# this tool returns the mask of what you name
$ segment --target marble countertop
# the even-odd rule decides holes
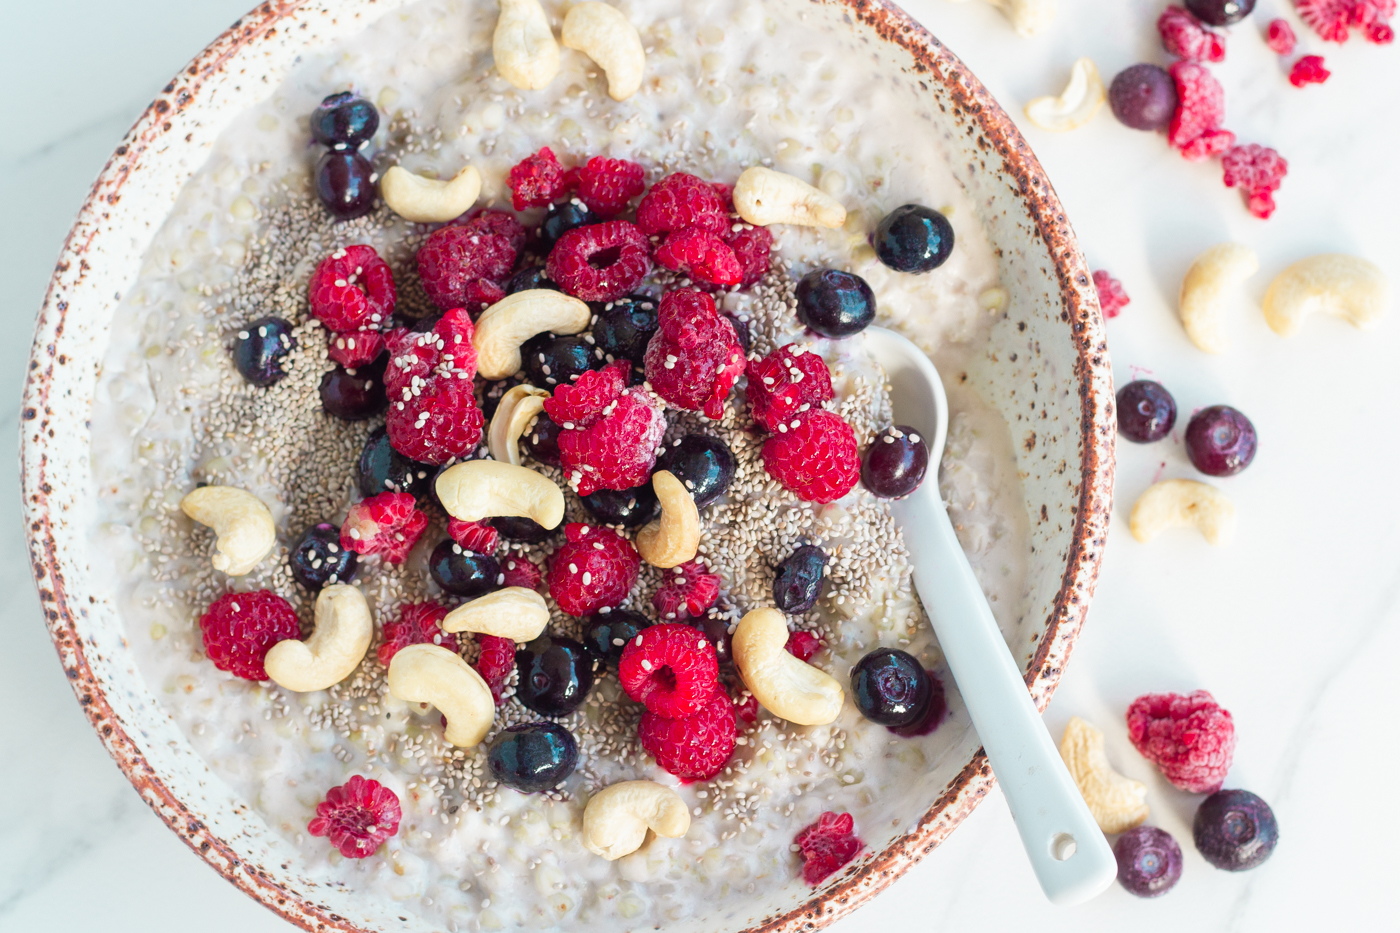
[[[1272,221],[1253,220],[1221,181],[1218,163],[1187,164],[1159,136],[1125,130],[1105,111],[1085,128],[1060,136],[1022,125],[1059,191],[1092,266],[1113,271],[1134,300],[1107,328],[1119,383],[1147,372],[1173,390],[1184,416],[1208,404],[1229,403],[1247,412],[1260,430],[1260,453],[1249,471],[1222,482],[1241,513],[1236,542],[1216,550],[1184,531],[1141,546],[1128,535],[1126,511],[1156,476],[1194,476],[1177,439],[1146,447],[1120,443],[1115,513],[1102,576],[1085,632],[1046,718],[1053,735],[1075,714],[1105,727],[1118,769],[1149,784],[1153,823],[1171,831],[1186,849],[1184,879],[1167,898],[1142,902],[1117,887],[1078,909],[1051,909],[1039,893],[1002,797],[994,792],[952,837],[874,902],[832,928],[838,933],[901,929],[1249,931],[1391,926],[1400,817],[1390,789],[1400,768],[1400,693],[1388,682],[1400,643],[1400,497],[1395,491],[1400,442],[1393,415],[1400,400],[1400,324],[1393,315],[1367,335],[1334,320],[1310,320],[1291,341],[1276,337],[1250,303],[1233,310],[1231,353],[1208,357],[1189,344],[1174,315],[1177,285],[1196,253],[1230,238],[1257,249],[1262,270],[1245,288],[1254,303],[1280,268],[1315,251],[1353,252],[1377,261],[1400,286],[1400,94],[1400,47],[1322,46],[1282,0],[1261,0],[1254,18],[1231,31],[1228,62],[1215,68],[1227,90],[1228,124],[1243,140],[1275,146],[1291,168]],[[244,11],[250,0],[130,0],[11,4],[1,57],[0,201],[10,222],[0,225],[0,305],[13,337],[0,342],[0,443],[4,444],[0,592],[6,620],[0,662],[0,796],[8,813],[0,828],[0,930],[275,931],[291,928],[208,870],[140,801],[94,737],[71,694],[43,626],[21,539],[15,446],[19,397],[32,324],[59,246],[88,186],[127,127],[173,72]],[[1190,819],[1199,799],[1173,790],[1128,746],[1121,724],[1126,704],[1143,692],[1208,688],[1234,715],[1240,742],[1227,786],[1252,789],[1274,805],[1283,841],[1267,866],[1238,876],[1210,868],[1190,846]],[[1107,77],[1138,60],[1166,63],[1152,26],[1162,0],[1065,0],[1049,33],[1021,40],[986,3],[911,0],[906,6],[968,63],[1015,117],[1029,98],[1059,91],[1075,58],[1090,55]],[[1290,16],[1306,50],[1325,53],[1334,75],[1326,86],[1292,89],[1258,33],[1278,14]]]

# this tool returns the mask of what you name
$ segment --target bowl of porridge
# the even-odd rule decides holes
[[[946,837],[985,795],[994,779],[916,595],[889,503],[858,481],[858,455],[892,433],[887,386],[855,323],[820,319],[822,288],[912,339],[937,362],[951,405],[946,451],[930,471],[1036,703],[1048,703],[1085,620],[1107,530],[1113,466],[1112,390],[1103,328],[1089,273],[1048,179],[1009,119],[956,57],[892,4],[803,0],[617,3],[646,60],[633,89],[606,48],[570,37],[565,4],[542,5],[563,45],[553,79],[522,91],[492,57],[498,4],[439,0],[308,1],[259,6],[176,76],[115,151],[69,235],[39,321],[22,413],[24,495],[32,564],[56,649],[92,725],[143,798],[211,867],[291,922],[313,930],[814,929],[854,909]],[[330,213],[315,185],[330,158],[366,164],[376,185],[395,167],[435,198],[468,165],[481,183],[464,216],[426,219],[388,195]],[[907,658],[928,685],[917,722],[896,731],[873,720],[854,697],[852,672],[880,651]],[[946,222],[953,248],[931,272],[897,271],[879,245],[882,220],[909,203]],[[331,618],[361,631],[346,670],[323,682],[290,678],[269,645],[329,631]],[[336,150],[313,143],[311,117],[326,96],[350,90],[379,117],[366,142]],[[653,321],[634,360],[608,351],[622,305]],[[776,664],[808,693],[758,683],[760,625],[778,626]],[[376,301],[376,274],[392,293],[382,315],[334,328],[347,292]],[[786,219],[764,224],[745,176],[795,193]],[[269,636],[249,669],[231,616],[248,606]],[[548,319],[497,346],[481,336],[527,304]],[[469,265],[491,248],[495,271],[451,278],[438,258],[450,239]],[[641,820],[630,843],[598,830],[605,801]],[[528,472],[531,495],[499,490],[480,508],[466,487]],[[695,200],[721,205],[709,240],[694,248]],[[247,503],[257,519],[210,518],[194,500]],[[561,759],[520,778],[527,737]],[[842,854],[824,868],[801,842],[812,827]],[[328,832],[353,797],[378,822]],[[452,678],[479,691],[475,707],[439,686]],[[263,534],[246,567],[224,552]],[[663,684],[650,665],[667,650],[675,666]],[[640,255],[624,284],[604,278]],[[534,412],[510,432],[509,405]]]

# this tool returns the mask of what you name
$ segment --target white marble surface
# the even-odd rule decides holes
[[[885,894],[834,929],[841,933],[895,929],[966,929],[1276,931],[1343,927],[1395,928],[1393,891],[1400,820],[1394,801],[1400,695],[1388,682],[1400,644],[1400,497],[1395,491],[1400,443],[1393,416],[1400,399],[1400,326],[1393,316],[1367,336],[1335,321],[1311,320],[1293,341],[1275,337],[1252,306],[1235,309],[1232,353],[1209,358],[1188,344],[1173,315],[1176,284],[1198,250],[1234,238],[1258,249],[1263,269],[1246,291],[1256,302],[1275,271],[1312,251],[1354,251],[1375,260],[1400,285],[1400,129],[1400,47],[1325,48],[1334,76],[1326,86],[1297,91],[1287,84],[1257,32],[1288,0],[1263,0],[1254,19],[1232,30],[1229,61],[1216,69],[1227,89],[1229,124],[1245,140],[1275,145],[1292,164],[1274,220],[1250,219],[1213,164],[1191,166],[1169,151],[1159,137],[1127,131],[1104,112],[1088,127],[1063,136],[1025,130],[1063,199],[1091,263],[1123,278],[1134,303],[1108,327],[1119,382],[1147,369],[1174,391],[1183,412],[1220,401],[1241,407],[1259,426],[1261,453],[1247,473],[1222,482],[1240,508],[1240,533],[1232,547],[1216,550],[1183,531],[1140,546],[1126,532],[1126,510],[1155,475],[1193,476],[1179,442],[1120,449],[1116,513],[1103,574],[1085,634],[1046,718],[1056,736],[1071,715],[1082,715],[1110,731],[1110,755],[1124,772],[1149,783],[1154,822],[1174,833],[1187,850],[1184,880],[1164,899],[1140,902],[1116,887],[1085,907],[1053,910],[1040,896],[1001,797],[994,795],[943,845]],[[32,319],[71,217],[120,135],[169,76],[244,10],[250,0],[55,1],[8,5],[0,61],[0,206],[0,301],[11,338],[0,342],[0,441],[5,447],[0,593],[6,621],[0,659],[0,764],[0,930],[158,931],[195,927],[207,932],[291,929],[208,870],[138,799],[92,734],[72,697],[43,628],[20,537],[15,452],[17,406]],[[1281,823],[1282,843],[1267,866],[1243,876],[1214,871],[1190,849],[1189,824],[1197,799],[1171,790],[1127,744],[1120,721],[1127,702],[1143,691],[1209,689],[1235,715],[1240,743],[1228,785],[1250,788],[1272,802]],[[1162,2],[1066,0],[1050,34],[1020,40],[987,4],[912,0],[908,7],[966,61],[1015,116],[1029,97],[1057,91],[1075,57],[1088,54],[1108,77],[1137,60],[1165,61],[1151,26]],[[1299,25],[1302,42],[1321,45]]]

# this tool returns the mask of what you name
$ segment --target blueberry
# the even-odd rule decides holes
[[[708,613],[705,618],[701,620],[690,619],[686,622],[699,629],[715,649],[717,660],[720,664],[730,663],[732,659],[732,634],[730,630],[730,620],[726,617]]]
[[[558,466],[562,463],[558,441],[562,429],[545,413],[540,412],[533,423],[520,439],[521,450],[537,461],[549,465]]]
[[[658,457],[656,469],[669,471],[685,484],[690,491],[697,506],[702,508],[724,494],[734,478],[737,466],[735,457],[726,444],[718,438],[703,434],[688,434],[666,446],[664,452]]]
[[[741,318],[731,313],[725,312],[724,315],[729,321],[733,327],[742,349],[746,357],[752,350],[752,341],[750,324],[747,318]]]
[[[432,578],[442,589],[453,595],[470,598],[483,595],[500,587],[500,567],[495,557],[465,550],[450,538],[442,541],[434,549],[429,559],[429,571]]]
[[[357,555],[352,551],[340,545],[340,531],[338,527],[329,523],[319,523],[306,528],[289,555],[290,570],[297,582],[307,589],[315,591],[329,584],[350,582],[357,570]]]
[[[1189,11],[1202,21],[1214,26],[1227,26],[1238,22],[1249,16],[1255,6],[1255,0],[1185,0],[1185,5]]]
[[[529,518],[521,517],[497,517],[490,519],[489,523],[497,530],[500,536],[508,540],[532,544],[542,543],[554,535],[559,529],[546,529]]]
[[[281,366],[281,360],[298,344],[291,332],[292,326],[283,319],[269,316],[252,321],[238,332],[233,347],[233,359],[236,368],[247,381],[257,386],[266,387],[277,382],[286,376]]]
[[[519,674],[516,696],[526,707],[542,715],[554,718],[566,715],[582,704],[593,684],[593,661],[582,644],[572,639],[545,635],[517,648],[516,663]]]
[[[438,467],[413,461],[394,450],[389,441],[385,428],[381,426],[371,432],[360,455],[357,466],[357,479],[360,492],[366,498],[388,491],[408,492],[419,498],[428,495]]]
[[[581,502],[592,517],[604,524],[628,527],[638,527],[651,520],[658,508],[658,499],[650,482],[641,486],[619,491],[600,489],[588,495],[580,497]]]
[[[342,220],[354,219],[368,214],[374,207],[376,192],[373,166],[361,153],[352,150],[330,150],[321,157],[314,170],[314,183],[317,196],[334,216]]]
[[[1237,474],[1251,464],[1257,450],[1257,434],[1250,420],[1241,412],[1229,406],[1217,405],[1202,410],[1193,415],[1185,431],[1185,444],[1189,458],[1199,471],[1208,475],[1221,477]]]
[[[507,295],[522,291],[539,289],[560,290],[558,285],[548,278],[544,266],[531,266],[520,270],[511,277],[505,288]]]
[[[526,381],[537,387],[549,389],[561,384],[566,385],[572,384],[580,375],[592,369],[601,369],[605,362],[600,353],[581,336],[557,336],[546,333],[531,338],[522,345],[520,350]]]
[[[616,671],[626,644],[653,623],[640,613],[623,609],[615,609],[609,612],[592,616],[586,621],[583,642],[584,648],[593,657]]]
[[[591,211],[578,199],[571,199],[567,201],[554,203],[548,207],[545,218],[539,230],[539,243],[544,252],[548,253],[565,233],[578,227],[599,223],[602,219]]]
[[[608,361],[623,359],[632,362],[635,371],[642,366],[649,341],[658,328],[658,300],[644,294],[634,294],[607,303],[599,310],[592,331],[596,346]]]
[[[931,699],[931,689],[927,672],[913,656],[897,649],[879,648],[862,657],[851,670],[852,694],[857,708],[867,719],[888,727],[908,726],[920,721],[926,715]]]
[[[777,566],[773,589],[774,601],[777,608],[789,614],[800,614],[814,607],[820,595],[828,556],[821,548],[813,545],[802,545]]]
[[[1161,439],[1169,434],[1176,421],[1176,406],[1172,395],[1159,383],[1149,380],[1134,380],[1118,391],[1116,399],[1119,434],[1130,441],[1138,443],[1150,443]]]
[[[387,353],[376,361],[353,372],[339,366],[324,375],[319,388],[323,409],[329,414],[346,421],[364,420],[385,410],[388,403],[383,377]]]
[[[833,338],[848,337],[865,329],[873,320],[876,310],[876,301],[872,290],[865,280],[853,274],[833,269],[823,269],[810,272],[801,279],[796,287],[797,315],[804,325],[822,336]]]
[[[896,209],[882,219],[877,228],[874,244],[878,258],[887,266],[897,271],[909,273],[925,273],[937,268],[947,260],[954,248],[954,231],[948,220],[941,212],[918,205],[906,204]]]
[[[519,383],[512,379],[507,380],[485,381],[480,386],[478,400],[478,406],[487,424],[491,422],[505,393]]]
[[[1140,897],[1157,897],[1172,889],[1179,879],[1182,871],[1182,855],[1180,847],[1170,834],[1158,828],[1144,825],[1129,830],[1121,835],[1113,847],[1118,867],[1117,881],[1129,892]]]
[[[884,430],[875,436],[865,452],[861,474],[863,484],[877,496],[885,498],[899,498],[908,495],[918,488],[925,476],[929,463],[929,453],[926,441],[915,429],[906,425],[899,425]]]
[[[502,784],[526,793],[544,791],[556,787],[574,771],[578,758],[578,746],[574,737],[565,727],[553,722],[536,722],[509,726],[495,737],[488,752],[488,766],[493,777]]]
[[[1178,96],[1174,80],[1166,70],[1154,64],[1142,63],[1127,68],[1114,78],[1109,91],[1110,106],[1116,118],[1130,128],[1147,131],[1166,130],[1178,106]]]
[[[316,141],[333,149],[355,148],[375,135],[379,124],[379,114],[372,103],[347,91],[327,96],[311,115],[310,128]]]
[[[1241,871],[1255,868],[1270,857],[1278,841],[1278,825],[1272,810],[1264,800],[1251,792],[1240,790],[1221,790],[1205,799],[1197,811],[1193,824],[1193,838],[1198,851],[1214,867],[1229,871]]]

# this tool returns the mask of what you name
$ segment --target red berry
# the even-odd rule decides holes
[[[521,587],[532,590],[538,590],[544,576],[536,563],[520,554],[514,554],[501,562],[501,566],[503,577],[502,585],[506,587]]]
[[[752,227],[745,225],[742,229],[729,235],[726,240],[739,262],[742,273],[739,287],[747,288],[758,282],[770,270],[773,241],[772,233],[765,227]]]
[[[1200,161],[1223,152],[1234,144],[1234,134],[1220,128],[1224,119],[1224,93],[1222,87],[1206,68],[1194,62],[1178,61],[1171,66],[1169,71],[1176,85],[1179,103],[1168,129],[1168,142],[1190,161]]]
[[[465,550],[476,553],[490,555],[495,553],[498,547],[499,533],[495,528],[484,522],[469,522],[454,518],[449,518],[447,531],[450,537]]]
[[[486,682],[491,691],[496,706],[502,705],[504,690],[510,675],[515,669],[516,644],[511,639],[483,634],[477,634],[476,638],[480,647],[480,654],[474,668]]]
[[[637,731],[641,746],[663,769],[685,781],[708,780],[718,774],[729,760],[735,747],[736,729],[735,708],[727,693],[716,684],[707,702],[693,715],[682,718],[671,718],[649,711],[643,714]],[[683,625],[687,629],[695,636],[695,630]]]
[[[573,384],[557,386],[551,397],[544,400],[543,406],[547,415],[558,425],[573,429],[591,426],[603,417],[605,408],[621,396],[629,381],[629,370],[625,362],[615,362],[596,370],[585,371]]]
[[[325,800],[316,806],[316,816],[308,823],[308,832],[315,836],[325,836],[346,858],[366,858],[373,854],[384,841],[396,833],[402,816],[401,806],[396,794],[376,781],[354,774],[344,785],[333,787],[327,792]]]
[[[396,302],[396,289],[391,270],[371,246],[354,245],[337,250],[320,262],[310,277],[308,293],[311,314],[333,332],[345,332],[363,329],[377,329],[387,326]]]
[[[1280,19],[1275,19],[1267,26],[1266,41],[1270,49],[1280,55],[1289,55],[1294,51],[1297,41],[1296,35],[1287,21]]]
[[[428,524],[427,515],[416,508],[414,496],[410,493],[384,492],[352,505],[342,526],[340,541],[342,546],[362,555],[381,554],[388,563],[402,563]]]
[[[717,686],[718,664],[715,649],[708,639],[694,627],[684,624],[664,623],[645,628],[624,646],[618,670],[619,680],[630,698],[645,705],[649,712],[672,719],[684,718],[698,713],[713,697]]]
[[[329,334],[328,355],[333,361],[348,369],[356,369],[372,362],[383,352],[386,344],[385,334],[375,330],[358,330],[342,333]]]
[[[476,372],[477,354],[472,342],[474,326],[467,311],[459,308],[447,311],[438,321],[431,332],[418,332],[400,328],[390,332],[385,342],[391,356],[384,377],[389,396],[404,400],[414,394],[413,389],[422,389],[430,380],[440,377],[470,384]]]
[[[438,464],[465,457],[475,450],[481,438],[485,418],[477,407],[472,382],[476,367],[476,352],[471,342],[474,329],[467,311],[459,308],[446,312],[430,333],[395,330],[387,340],[390,358],[384,377],[389,399],[386,426],[391,445],[404,456],[420,462]]]
[[[1224,173],[1224,184],[1228,187],[1240,187],[1245,194],[1250,212],[1261,219],[1267,219],[1275,209],[1273,194],[1280,186],[1288,171],[1288,163],[1274,149],[1254,144],[1232,148],[1225,153],[1222,162]]]
[[[402,605],[394,620],[383,624],[381,628],[381,642],[377,650],[377,656],[382,665],[387,667],[396,653],[403,648],[415,644],[434,644],[456,653],[460,650],[458,640],[454,634],[444,632],[440,626],[449,611],[448,607],[432,601]]]
[[[593,157],[575,174],[578,196],[590,210],[602,217],[611,217],[625,210],[630,200],[643,192],[645,185],[645,171],[642,165],[627,160]]]
[[[854,833],[854,822],[851,814],[828,811],[821,814],[816,822],[806,827],[798,833],[794,840],[804,861],[803,877],[806,882],[814,886],[848,863],[864,848],[864,844]]]
[[[1126,715],[1130,741],[1143,756],[1154,763],[1172,784],[1189,792],[1212,793],[1220,789],[1231,764],[1236,740],[1232,718],[1206,691],[1197,691],[1189,695],[1163,694],[1144,695],[1133,701]]]
[[[1157,27],[1165,48],[1169,54],[1194,62],[1223,62],[1225,57],[1225,36],[1207,29],[1189,10],[1176,6],[1168,6],[1158,19]]]
[[[850,492],[859,479],[861,463],[853,429],[837,414],[820,408],[797,414],[789,423],[779,425],[779,433],[766,440],[761,453],[767,473],[804,501],[820,503],[835,501]]]
[[[754,724],[758,718],[759,705],[755,696],[746,692],[742,699],[735,699],[734,704],[737,718],[747,724]]]
[[[650,340],[645,357],[645,373],[651,388],[671,406],[687,410],[701,410],[707,417],[718,420],[723,415],[725,399],[745,367],[745,357],[732,323],[717,312],[713,298],[697,289],[676,289],[663,296],[659,311],[659,329]]]
[[[700,227],[688,227],[668,234],[654,255],[657,265],[688,275],[699,283],[718,286],[730,286],[739,284],[745,272],[731,247],[721,238]]]
[[[512,216],[497,212],[485,212],[462,224],[444,226],[433,232],[419,249],[416,258],[418,271],[428,297],[442,309],[476,307],[490,295],[470,286],[483,278],[496,287],[509,278],[525,238],[524,229]]]
[[[1331,72],[1325,68],[1323,56],[1308,55],[1300,58],[1296,61],[1290,71],[1289,80],[1294,87],[1301,88],[1309,84],[1322,84],[1331,76]]]
[[[1395,37],[1394,29],[1389,24],[1385,23],[1376,22],[1367,25],[1366,30],[1366,35],[1369,41],[1375,44],[1384,45],[1392,43]]]
[[[803,662],[807,662],[824,647],[822,640],[817,636],[809,632],[803,631],[794,631],[790,635],[785,647],[788,652]]]
[[[508,177],[508,185],[512,193],[512,205],[518,211],[531,207],[548,205],[565,192],[565,173],[557,158],[550,148],[544,146],[535,154],[527,157],[510,169]]]
[[[1367,8],[1366,0],[1295,0],[1295,8],[1300,16],[1323,40],[1344,43],[1349,39],[1349,28],[1353,25],[1361,25],[1355,22],[1354,17]]]
[[[269,679],[264,666],[265,657],[273,645],[282,640],[300,638],[300,626],[295,610],[286,600],[269,590],[225,594],[217,600],[206,610],[199,623],[206,655],[218,669],[252,681],[264,681]]]
[[[662,621],[683,620],[690,617],[699,617],[714,604],[718,596],[721,580],[717,574],[711,573],[703,560],[695,559],[672,568],[665,573],[663,583],[653,595],[653,605]]]
[[[611,529],[578,523],[568,523],[565,527],[566,542],[553,554],[548,571],[549,592],[563,612],[578,617],[588,616],[604,608],[613,608],[621,604],[631,592],[639,573],[640,559],[632,543]]]
[[[1106,270],[1095,270],[1093,274],[1093,279],[1102,312],[1105,319],[1110,319],[1118,316],[1122,309],[1130,303],[1130,299],[1119,280],[1115,279]]]
[[[600,489],[625,490],[644,484],[650,476],[666,426],[665,414],[641,388],[624,388],[632,370],[628,361],[618,361],[596,371],[584,372],[573,385],[560,385],[552,398],[544,401],[546,412],[560,427],[558,442],[562,468],[569,484],[579,495],[588,495]]]
[[[625,221],[615,220],[573,228],[563,234],[550,252],[546,266],[547,275],[568,294],[586,301],[605,302],[621,298],[636,288],[651,268],[649,241],[635,225]]]
[[[729,228],[729,212],[723,195],[711,184],[695,176],[684,173],[674,173],[663,178],[646,193],[638,207],[637,224],[644,233],[650,236],[691,227],[699,227],[715,236],[723,236]]]
[[[774,350],[766,358],[748,362],[748,396],[753,420],[769,432],[777,431],[779,425],[789,422],[799,411],[816,408],[834,396],[829,369],[822,356],[802,346],[787,345]]]

